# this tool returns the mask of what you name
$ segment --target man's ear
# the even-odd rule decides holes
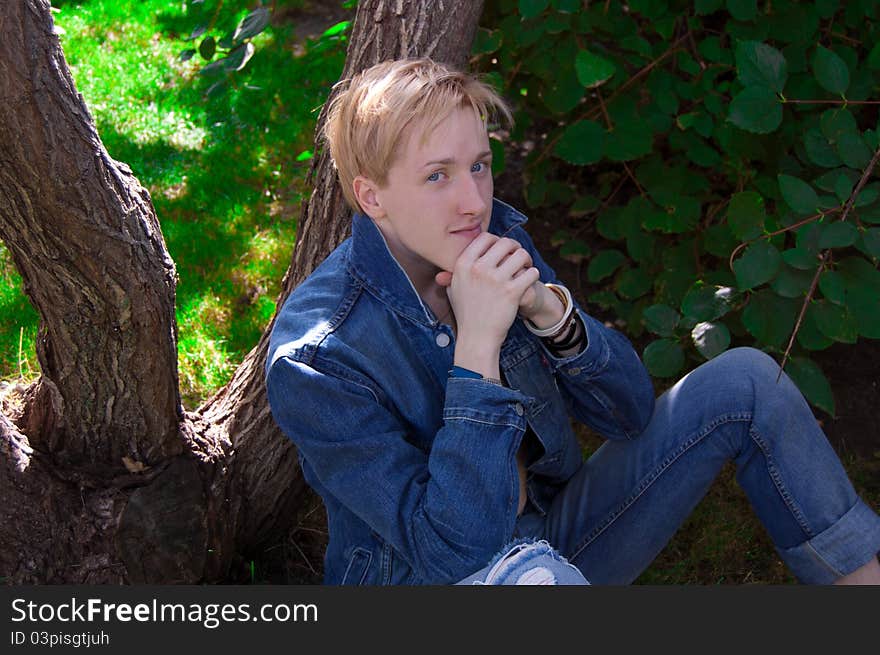
[[[363,176],[356,176],[353,181],[353,188],[354,194],[360,206],[367,215],[374,220],[383,218],[386,213],[378,199],[377,195],[378,185],[371,180]]]

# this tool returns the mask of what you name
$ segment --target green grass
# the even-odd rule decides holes
[[[197,73],[204,63],[198,56],[181,63],[179,53],[192,44],[185,40],[199,20],[184,13],[184,3],[161,0],[87,0],[56,3],[55,22],[63,31],[61,42],[76,83],[94,117],[101,138],[112,157],[128,164],[151,194],[169,251],[178,270],[177,307],[181,391],[186,407],[194,407],[225,383],[241,358],[253,347],[273,314],[281,280],[290,260],[309,161],[297,161],[298,154],[312,147],[317,110],[344,66],[344,37],[310,42],[294,50],[293,25],[272,25],[255,39],[256,54],[221,93],[205,94],[215,80]],[[0,246],[0,379],[39,373],[34,348],[38,318],[21,291],[21,282],[7,251]],[[245,15],[252,2],[226,0],[212,33],[219,38]]]

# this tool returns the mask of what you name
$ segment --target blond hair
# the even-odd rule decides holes
[[[340,89],[329,105],[323,136],[338,174],[346,201],[355,210],[360,209],[353,190],[353,180],[360,174],[380,185],[387,184],[387,174],[408,127],[418,121],[424,123],[424,139],[455,110],[461,107],[470,107],[486,122],[502,118],[512,123],[510,111],[502,98],[487,84],[474,77],[452,69],[426,58],[389,61],[374,65],[349,79],[338,82],[334,90]]]

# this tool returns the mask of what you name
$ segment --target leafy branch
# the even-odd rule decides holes
[[[795,326],[784,353],[777,381],[781,376],[784,368],[788,360],[797,334],[801,327],[808,307],[814,296],[821,274],[824,270],[830,256],[830,250],[824,250],[820,256],[820,262],[811,282],[809,290],[803,301]],[[846,221],[858,195],[862,190],[873,171],[880,157],[880,147],[878,147],[868,165],[863,172],[859,181],[853,190],[845,205],[840,221]]]

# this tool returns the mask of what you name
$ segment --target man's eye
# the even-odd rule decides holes
[[[471,168],[471,172],[477,173],[482,172],[486,170],[487,166],[486,162],[475,162]]]
[[[427,181],[432,182],[436,182],[440,180],[440,177],[441,173],[439,172],[433,172],[427,177]]]

